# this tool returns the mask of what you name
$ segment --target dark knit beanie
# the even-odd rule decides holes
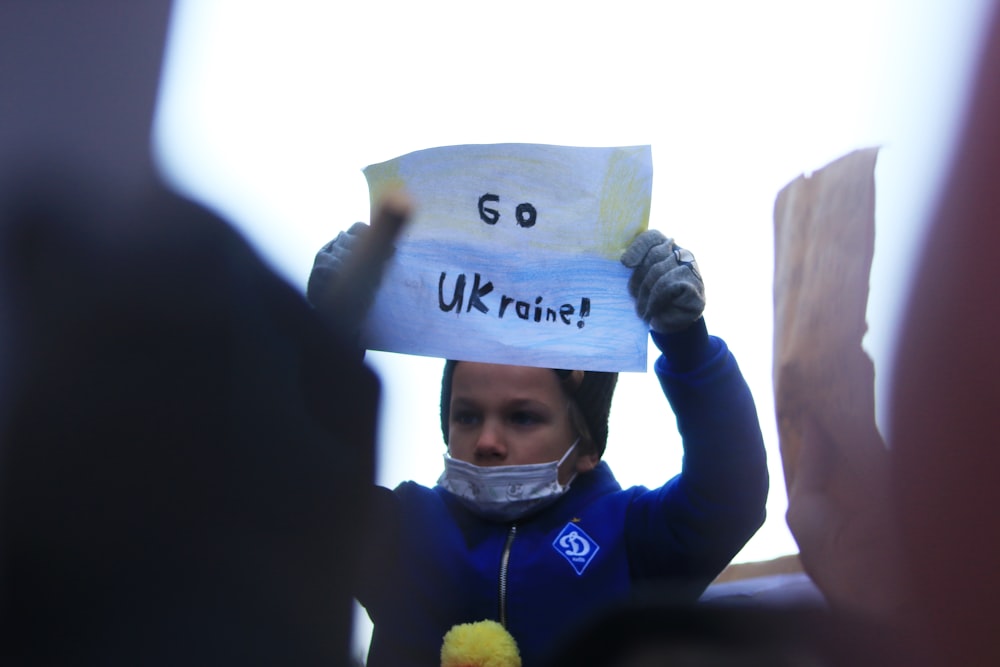
[[[592,371],[572,371],[552,369],[558,375],[564,388],[578,407],[590,432],[591,438],[599,455],[603,455],[607,443],[610,408],[619,373]],[[448,442],[450,404],[453,374],[457,361],[447,360],[444,366],[441,389],[440,410],[441,425],[444,441]],[[578,378],[582,372],[582,379]]]

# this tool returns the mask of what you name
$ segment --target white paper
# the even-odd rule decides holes
[[[415,216],[402,234],[362,334],[368,349],[465,360],[586,370],[645,371],[648,328],[637,316],[627,289],[629,273],[619,258],[633,238],[648,227],[652,178],[650,146],[591,148],[529,144],[453,145],[414,152],[364,169],[373,202],[386,190],[401,187],[415,199]]]

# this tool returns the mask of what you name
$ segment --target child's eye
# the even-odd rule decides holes
[[[457,411],[452,414],[452,421],[457,424],[462,425],[473,425],[479,422],[479,414],[471,411]]]
[[[543,421],[539,414],[529,411],[516,411],[510,414],[510,422],[517,425],[532,425],[537,424]]]

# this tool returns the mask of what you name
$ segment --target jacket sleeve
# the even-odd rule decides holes
[[[682,472],[659,488],[637,495],[626,517],[626,536],[634,578],[668,580],[699,593],[718,575],[763,523],[769,482],[763,439],[753,398],[736,362],[724,341],[709,335],[702,318],[688,329],[675,334],[650,334],[662,353],[653,366],[675,417],[684,448]]]

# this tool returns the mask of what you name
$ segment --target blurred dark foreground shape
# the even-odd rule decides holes
[[[365,521],[365,492],[371,483],[378,382],[354,351],[345,352],[298,291],[275,275],[231,226],[200,207],[165,191],[150,162],[149,139],[171,2],[104,0],[96,2],[9,2],[0,4],[0,397],[0,665],[348,664],[353,609],[349,587],[356,563],[350,532]]]
[[[878,667],[908,662],[896,662],[903,657],[887,629],[852,615],[846,615],[813,604],[767,605],[731,603],[671,604],[661,597],[640,599],[607,611],[581,627],[546,663],[546,667],[573,667],[579,665],[610,667]]]
[[[228,225],[198,207],[158,190],[123,202],[73,179],[51,174],[5,195],[0,210],[0,279],[5,327],[3,408],[0,435],[0,664],[344,664],[348,653],[351,619],[352,528],[364,520],[364,493],[372,479],[377,382],[355,353],[343,353],[299,293],[276,277]]]
[[[992,3],[984,14],[983,41],[956,150],[930,226],[910,294],[894,368],[891,420],[892,478],[909,580],[902,612],[912,641],[920,646],[927,665],[994,666],[1000,664],[997,601],[1000,597],[1000,486],[997,482],[1000,465],[1000,260],[1000,16],[1000,5]]]

